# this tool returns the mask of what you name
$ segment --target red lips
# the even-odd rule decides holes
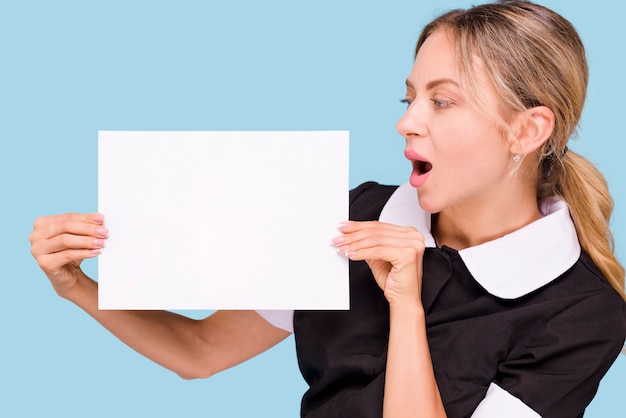
[[[413,170],[410,177],[410,184],[414,187],[419,188],[425,183],[432,168],[432,164],[428,160],[412,150],[407,149],[405,152],[405,157],[412,162]]]

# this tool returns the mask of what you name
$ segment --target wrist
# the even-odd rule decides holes
[[[79,269],[76,273],[76,278],[70,285],[60,286],[53,286],[58,296],[71,302],[78,304],[85,297],[84,295],[89,293],[92,287],[94,288],[97,294],[97,283],[91,279]]]
[[[389,304],[390,308],[390,319],[392,320],[398,318],[425,320],[425,314],[424,309],[420,298],[405,298],[396,300],[395,300]]]

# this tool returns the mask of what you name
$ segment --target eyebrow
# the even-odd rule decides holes
[[[443,79],[439,79],[433,80],[431,81],[426,84],[426,88],[427,90],[431,90],[443,84],[451,84],[457,87],[459,87],[458,83],[452,79],[448,78],[441,78]],[[412,83],[407,78],[406,83],[407,88],[412,89],[410,90],[415,90],[415,89]]]

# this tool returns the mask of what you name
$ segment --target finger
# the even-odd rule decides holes
[[[419,252],[423,251],[424,243],[421,237],[415,237],[403,236],[399,237],[381,236],[370,236],[359,240],[336,245],[337,251],[343,254],[352,254],[355,252],[375,248],[383,248],[395,251],[401,250],[405,248],[411,248],[415,249]]]
[[[39,240],[51,238],[58,235],[67,234],[90,236],[104,238],[108,235],[108,230],[103,226],[104,220],[104,216],[98,213],[92,214],[84,214],[70,213],[68,214],[40,217],[35,220],[34,228],[30,236],[31,244]]]
[[[92,258],[97,256],[101,253],[101,249],[88,250],[84,249],[77,250],[71,249],[73,250],[67,250],[51,254],[45,254],[38,258],[37,261],[41,269],[45,272],[54,272],[71,263],[78,265],[83,261],[81,260]]]
[[[345,234],[334,241],[338,251],[354,260],[367,259],[383,260],[396,263],[408,256],[408,260],[418,255],[423,254],[425,247],[424,238],[415,228],[403,227],[400,229],[390,229],[383,225],[381,228],[375,227],[359,231],[349,234]]]
[[[377,235],[395,237],[393,236],[400,237],[408,234],[423,237],[416,228],[412,227],[402,226],[374,221],[368,222],[349,222],[349,224],[344,227],[342,236],[347,240],[351,240],[355,241],[369,235]]]
[[[341,232],[346,233],[351,233],[356,232],[360,230],[365,230],[379,227],[383,226],[391,230],[401,231],[408,227],[381,222],[379,221],[347,221],[343,222],[340,222],[338,226]]]
[[[104,221],[104,215],[97,213],[84,214],[71,212],[71,213],[60,214],[48,216],[41,216],[36,219],[34,223],[34,229],[45,228],[53,224],[62,224],[68,222],[81,222],[98,224],[102,225]]]
[[[378,223],[372,223],[363,228],[355,229],[353,232],[345,233],[332,239],[332,243],[338,248],[340,252],[345,252],[349,247],[352,249],[376,246],[387,246],[396,248],[413,245],[413,242],[417,242],[417,245],[421,246],[424,240],[424,236],[412,227],[400,227],[393,225]]]
[[[419,241],[423,241],[423,236],[416,229],[409,227],[397,230],[398,229],[379,228],[374,228],[368,229],[345,235],[346,242],[352,243],[371,242],[378,242],[382,245],[404,245],[404,243],[416,240]]]
[[[70,214],[57,215],[37,218],[33,231],[30,236],[31,248],[31,252],[36,259],[41,263],[39,258],[46,255],[66,250],[85,250],[92,251],[104,248],[104,240],[108,235],[108,230],[103,226],[104,216],[98,213],[90,214],[86,214],[68,213]]]
[[[342,253],[353,261],[385,261],[398,268],[402,268],[404,266],[419,260],[423,252],[423,247],[409,247],[411,246],[401,247],[369,246],[371,247],[357,248],[351,248]]]
[[[62,251],[76,249],[85,249],[89,250],[98,249],[102,249],[105,245],[105,239],[97,237],[83,236],[68,234],[62,234],[49,239],[39,241],[34,243],[32,247],[32,253],[36,256],[44,254],[50,254]]]

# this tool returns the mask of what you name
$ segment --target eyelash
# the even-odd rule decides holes
[[[441,100],[435,99],[431,99],[431,100],[434,104],[436,109],[439,109],[447,107],[453,103],[450,101]]]
[[[437,109],[441,109],[447,107],[453,103],[450,101],[440,100],[436,99],[432,99],[430,100],[434,103],[434,107]],[[413,101],[412,99],[404,98],[406,99],[401,99],[400,102],[407,105],[407,107],[410,106]]]

